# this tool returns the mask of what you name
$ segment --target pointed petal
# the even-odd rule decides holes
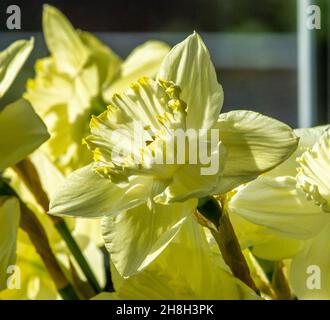
[[[34,42],[33,37],[30,41],[22,40],[17,41],[12,44],[6,49],[0,53],[0,99],[4,95],[16,77],[19,71],[22,67],[29,55],[32,50]]]
[[[49,50],[54,57],[58,70],[71,76],[75,76],[86,62],[88,58],[88,52],[80,38],[67,18],[58,10],[56,8],[49,5],[44,5],[43,16],[43,29],[47,45]]]
[[[182,92],[181,96],[182,100],[186,102],[188,107],[187,114],[187,128],[211,128],[218,117],[224,100],[223,90],[217,79],[216,71],[211,61],[209,53],[202,39],[197,33],[194,33],[177,45],[171,50],[162,63],[157,77],[162,80],[172,81],[181,88]]]
[[[42,143],[46,141],[49,137],[46,127],[38,116],[34,111],[31,106],[26,100],[21,99],[5,107],[5,109],[0,112],[0,171],[20,161],[41,145]]]
[[[62,216],[61,215],[80,217],[101,217],[107,215],[116,214],[123,210],[136,206],[145,201],[146,197],[149,195],[151,184],[149,179],[141,177],[132,177],[128,185],[121,187],[111,182],[111,180],[103,177],[94,172],[91,164],[70,174],[65,180],[63,184],[59,185],[57,191],[52,198],[50,202],[50,214]]]
[[[224,144],[228,152],[228,156],[224,171],[224,177],[218,188],[218,193],[224,193],[243,183],[247,182],[257,177],[258,175],[275,167],[287,159],[295,150],[298,144],[298,140],[290,127],[281,122],[266,116],[254,112],[241,110],[243,111],[234,111],[226,113],[220,115],[216,127],[220,132],[220,139]]]
[[[177,233],[188,215],[192,214],[197,204],[196,200],[192,200],[182,203],[178,203],[165,206],[163,205],[153,204],[150,209],[146,203],[122,213],[115,217],[108,217],[104,218],[102,227],[104,240],[107,248],[111,255],[111,260],[114,264],[119,272],[124,277],[128,277],[136,273],[141,271],[148,265],[162,252]]]
[[[256,224],[267,227],[285,236],[297,239],[306,239],[311,237],[318,233],[323,227],[325,223],[329,222],[330,217],[312,203],[306,200],[305,195],[300,190],[296,189],[296,182],[294,178],[290,177],[284,177],[272,178],[264,176],[260,176],[259,178],[240,188],[234,196],[229,200],[228,207],[229,211],[235,213]]]

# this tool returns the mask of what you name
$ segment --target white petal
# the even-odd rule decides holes
[[[273,168],[287,159],[295,150],[298,144],[298,140],[289,126],[279,121],[255,112],[241,110],[221,114],[216,125],[220,133],[220,139],[224,144],[228,152],[228,156],[224,170],[224,176],[218,187],[218,193],[224,193],[239,185],[255,178],[260,174]]]
[[[6,49],[0,53],[0,98],[3,96],[16,77],[29,55],[32,50],[34,41],[33,39],[28,41],[22,40],[17,41],[12,44]]]
[[[59,215],[64,215],[78,217],[101,217],[107,215],[116,214],[125,209],[136,206],[145,201],[149,194],[152,186],[149,179],[141,177],[133,177],[128,184],[122,187],[112,183],[110,179],[102,177],[93,171],[93,165],[88,165],[70,174],[58,188],[50,202],[50,214]]]
[[[56,8],[49,5],[44,5],[43,18],[43,29],[47,45],[49,50],[54,57],[58,70],[71,76],[76,76],[89,57],[88,52],[79,36],[67,18],[58,10]]]
[[[191,215],[195,209],[197,204],[197,200],[191,200],[186,202],[169,205],[162,205],[154,204],[150,206],[143,204],[120,214],[115,217],[106,217],[103,221],[103,235],[106,246],[111,255],[111,259],[119,272],[122,276],[127,277],[141,271],[153,261],[166,247],[175,236],[188,215]]]
[[[187,104],[188,108],[187,115],[187,128],[211,128],[218,118],[223,102],[224,96],[222,87],[218,82],[216,72],[210,58],[209,52],[201,38],[197,33],[194,33],[187,38],[172,49],[163,61],[157,78],[168,81],[172,81],[181,88],[182,92],[181,97]]]
[[[296,189],[296,182],[294,178],[290,177],[284,177],[272,178],[264,176],[260,177],[241,188],[238,191],[230,200],[228,204],[229,211],[235,213],[256,224],[267,227],[285,236],[297,239],[305,239],[310,238],[319,232],[328,221],[330,217],[312,203],[306,200],[305,195],[300,190]]]

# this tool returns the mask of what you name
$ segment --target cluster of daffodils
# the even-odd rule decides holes
[[[29,79],[22,99],[0,109],[0,231],[0,299],[302,299],[330,299],[330,130],[327,126],[293,130],[282,122],[252,111],[242,110],[220,113],[225,98],[208,51],[201,37],[195,32],[171,49],[166,44],[151,40],[137,47],[124,61],[92,34],[75,29],[63,14],[51,6],[44,6],[43,31],[50,55],[35,63],[35,79]],[[10,86],[32,49],[34,40],[16,42],[0,54],[0,99]]]

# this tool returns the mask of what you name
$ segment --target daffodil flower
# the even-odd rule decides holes
[[[1,106],[0,117],[0,172],[8,167],[15,164],[24,158],[42,144],[49,136],[45,126],[27,101],[21,99],[6,106]],[[16,255],[16,239],[20,216],[20,208],[19,203],[15,197],[1,196],[0,195],[0,291],[7,287],[7,268],[14,263]],[[16,42],[0,53],[0,99],[6,93],[21,68],[32,50],[34,40],[26,41],[21,40]]]
[[[290,278],[292,287],[300,299],[330,299],[330,278],[329,274],[330,262],[329,244],[330,240],[330,221],[329,220],[323,224],[323,229],[315,236],[306,242],[303,249],[299,253],[292,261],[290,268]],[[316,142],[298,158],[299,164],[297,178],[297,185],[305,192],[307,199],[326,215],[329,216],[330,209],[330,181],[329,177],[330,163],[330,130],[328,127]]]
[[[105,217],[103,224],[103,234],[114,263],[121,275],[128,276],[142,270],[160,254],[176,235],[187,218],[195,211],[198,199],[211,194],[224,193],[276,166],[289,157],[297,145],[297,139],[292,130],[285,124],[251,111],[236,111],[220,114],[223,101],[223,92],[207,49],[199,35],[194,33],[181,43],[174,47],[163,60],[156,80],[148,78],[142,78],[121,95],[115,94],[111,100],[108,110],[91,120],[91,135],[84,140],[94,154],[94,162],[72,173],[51,200],[50,214],[83,217]],[[196,132],[196,140],[201,141],[200,150],[204,146],[218,164],[213,172],[204,174],[209,165],[200,159],[195,163],[189,163],[189,148],[179,149],[172,134],[173,129],[184,131]],[[134,144],[133,139],[135,123],[142,124],[142,144]],[[168,163],[153,161],[178,154],[180,150],[183,156],[180,163],[176,162]],[[177,147],[174,152],[164,148],[167,142]]]
[[[330,256],[327,252],[327,244],[330,240],[329,234],[330,218],[327,208],[329,193],[326,174],[329,170],[329,129],[324,126],[307,129],[299,129],[295,132],[300,138],[300,146],[291,158],[275,169],[251,182],[239,188],[229,200],[227,205],[239,238],[253,240],[248,244],[256,256],[270,260],[292,259],[290,265],[290,274],[289,279],[295,295],[300,299],[330,299],[330,280],[328,273],[330,262]],[[308,279],[312,274],[310,267],[318,267],[316,276],[320,275],[320,288],[313,290],[308,285]],[[254,239],[248,235],[254,232]]]
[[[46,43],[51,55],[36,62],[36,78],[28,80],[27,91],[23,97],[29,100],[37,112],[45,122],[51,134],[51,138],[43,148],[46,153],[65,174],[84,165],[91,161],[91,155],[81,143],[82,138],[87,135],[89,119],[92,114],[98,114],[104,110],[107,97],[113,88],[120,92],[121,87],[127,85],[141,76],[141,72],[154,76],[161,60],[168,53],[169,47],[162,42],[151,41],[144,44],[135,49],[124,63],[121,58],[94,36],[90,33],[76,30],[62,13],[52,6],[45,5],[43,13],[43,29]]]
[[[296,134],[300,139],[299,146],[294,154],[286,161],[274,169],[252,181],[239,187],[229,195],[226,203],[227,209],[231,216],[235,230],[245,247],[253,247],[253,253],[265,259],[274,260],[279,260],[290,258],[299,252],[303,246],[303,240],[309,239],[318,234],[329,220],[329,216],[311,202],[307,200],[303,191],[297,187],[296,175],[299,164],[295,159],[302,155],[305,150],[313,145],[324,131],[325,127],[317,127],[315,128],[294,130]]]

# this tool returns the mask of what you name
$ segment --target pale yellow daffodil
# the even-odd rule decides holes
[[[329,274],[330,266],[330,252],[329,248],[330,238],[330,221],[324,224],[324,228],[314,237],[306,242],[304,248],[292,261],[290,268],[290,278],[291,284],[298,298],[303,299],[330,299],[330,278]],[[304,152],[298,160],[299,164],[297,179],[298,187],[304,191],[308,200],[326,215],[329,215],[330,191],[330,181],[329,177],[330,167],[330,130],[328,127],[318,140],[309,149]]]
[[[154,76],[161,60],[167,53],[169,49],[166,44],[155,41],[148,42],[135,49],[125,62],[92,34],[75,29],[64,15],[54,7],[45,4],[43,14],[43,29],[46,43],[51,55],[38,61],[35,66],[36,72],[36,78],[28,81],[25,98],[28,99],[45,122],[51,134],[51,138],[43,148],[46,153],[64,174],[89,163],[92,158],[86,147],[80,143],[88,132],[88,125],[91,115],[100,113],[105,110],[107,96],[112,89],[120,90],[121,86],[126,86],[132,81],[136,81],[142,71],[149,75]]]
[[[329,226],[330,218],[327,208],[329,191],[327,181],[328,177],[330,152],[329,143],[329,130],[327,126],[308,129],[299,129],[295,132],[300,138],[300,145],[291,158],[275,169],[240,188],[236,192],[228,201],[228,207],[237,235],[250,247],[256,256],[269,260],[291,259],[289,280],[295,295],[300,299],[330,299],[330,279],[328,275],[330,266],[330,256],[327,249],[330,238]],[[310,287],[307,280],[314,275],[310,268],[317,268],[315,277],[319,276],[320,288]],[[253,232],[254,238],[250,237]]]
[[[267,238],[274,238],[274,231],[277,236],[271,241],[275,246],[279,236],[281,236],[283,242],[287,241],[291,242],[292,246],[286,246],[284,250],[265,250],[268,258],[273,254],[278,258],[278,253],[281,252],[284,258],[289,257],[285,254],[297,252],[289,248],[300,250],[300,245],[298,241],[308,239],[318,234],[329,220],[330,216],[327,215],[315,205],[307,200],[303,191],[296,187],[296,174],[299,163],[295,160],[300,155],[317,140],[324,130],[324,126],[315,128],[294,130],[300,138],[299,146],[295,153],[286,161],[281,165],[251,182],[239,187],[228,197],[227,206],[228,210],[232,215],[233,219],[242,225],[246,224],[239,218],[235,216],[238,215],[250,222],[250,228],[257,228],[261,235],[258,239],[267,247]],[[260,229],[258,226],[266,227]],[[236,231],[239,233],[239,226]],[[255,239],[254,244],[258,241]],[[288,239],[295,239],[294,241]]]
[[[289,157],[297,145],[297,139],[292,130],[283,123],[251,111],[234,111],[219,115],[223,101],[223,92],[221,86],[217,81],[215,70],[206,47],[199,35],[194,33],[171,50],[162,63],[156,80],[142,78],[121,95],[115,94],[107,111],[97,117],[93,117],[91,123],[91,135],[84,140],[94,154],[94,163],[80,169],[68,176],[51,201],[50,214],[80,217],[105,217],[103,225],[103,234],[115,265],[120,274],[126,277],[144,269],[162,252],[175,236],[185,221],[196,209],[198,198],[217,193],[224,193],[274,167]],[[202,174],[203,163],[190,164],[186,158],[184,164],[160,164],[152,162],[150,155],[154,154],[164,156],[168,155],[162,146],[164,141],[174,141],[169,130],[173,128],[198,130],[203,128],[207,134],[203,137],[197,135],[210,147],[209,133],[211,129],[216,131],[218,135],[212,154],[220,164],[212,174]],[[143,123],[145,134],[142,147],[132,144],[133,127],[136,122]],[[119,145],[124,154],[111,154]],[[143,163],[134,163],[134,156],[141,157]],[[276,144],[276,152],[272,149]]]

